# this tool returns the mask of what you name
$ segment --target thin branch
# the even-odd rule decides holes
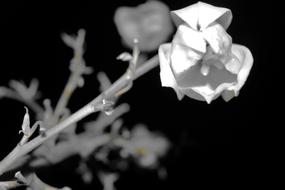
[[[84,50],[83,46],[84,46],[85,35],[86,31],[82,29],[78,31],[78,35],[75,37],[69,36],[71,35],[63,34],[62,37],[63,41],[70,47],[73,49],[74,54],[72,59],[71,60],[70,66],[71,74],[65,87],[60,97],[55,109],[54,114],[55,120],[53,121],[57,122],[60,116],[64,111],[71,96],[77,87],[84,84],[84,80],[82,77],[83,74],[88,74],[92,73],[91,68],[86,67],[85,62],[83,56]]]
[[[66,106],[68,102],[71,97],[71,96],[75,90],[77,86],[78,85],[74,83],[77,83],[79,77],[81,77],[81,73],[76,72],[72,72],[70,77],[66,85],[58,102],[55,109],[54,113],[54,117],[58,120],[61,114]]]
[[[20,153],[21,148],[22,146],[21,147],[18,143],[17,146],[2,160],[0,164],[0,176],[5,172],[8,167],[9,169],[9,166],[20,156],[18,156]]]
[[[65,129],[72,124],[79,121],[92,113],[99,111],[103,100],[114,97],[115,95],[129,83],[129,79],[127,74],[125,74],[120,78],[108,89],[79,110],[63,121],[59,123],[50,129],[46,131],[45,136],[39,136],[28,142],[15,152],[14,150],[4,158],[0,163],[0,175],[7,171],[7,168],[11,165],[18,159],[19,159],[33,150],[50,138],[53,137]],[[136,70],[133,79],[138,78],[152,69],[158,65],[159,61],[157,56],[155,56],[146,62]]]

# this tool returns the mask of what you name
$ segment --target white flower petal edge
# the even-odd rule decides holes
[[[189,88],[181,89],[186,95],[194,99],[204,101],[206,101],[209,105],[213,99],[214,100],[219,97],[220,94],[226,89],[230,88],[234,83],[223,83],[220,85],[214,90],[209,86],[207,85],[203,86],[193,87]],[[196,94],[192,94],[194,93],[191,91],[193,91],[200,95],[203,98],[198,98]]]
[[[230,24],[232,20],[232,12],[228,9],[226,8],[213,6],[202,2],[197,3],[189,6],[175,11],[172,11],[172,17],[176,25],[177,26],[178,26],[184,22],[188,24],[191,28],[198,30],[203,29],[209,26],[211,23],[216,22],[220,24],[226,29],[227,29]]]
[[[230,87],[222,93],[222,96],[225,101],[228,101],[234,97],[234,96],[238,96],[240,90],[243,86],[245,83],[247,79],[253,64],[254,59],[253,58],[252,54],[248,48],[244,46],[237,44],[233,44],[232,48],[232,52],[236,57],[239,61],[242,64],[239,71],[237,75],[237,83],[234,85]]]
[[[162,86],[167,87],[172,87],[175,91],[179,100],[181,100],[182,99],[184,95],[178,89],[176,81],[171,69],[170,64],[170,57],[171,45],[169,42],[168,44],[164,44],[159,47],[159,51],[160,69],[160,75]]]

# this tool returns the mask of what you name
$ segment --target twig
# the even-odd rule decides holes
[[[71,60],[70,66],[71,74],[65,87],[60,97],[55,109],[54,113],[55,123],[57,122],[61,114],[63,113],[70,98],[73,93],[78,86],[83,85],[84,82],[82,76],[84,74],[88,74],[92,73],[91,68],[86,67],[85,62],[83,58],[84,48],[83,48],[85,36],[85,30],[82,29],[78,31],[78,35],[75,37],[70,36],[66,34],[63,34],[62,37],[63,40],[66,44],[67,45],[73,49],[74,55],[72,59]]]
[[[67,84],[64,89],[61,96],[55,109],[54,116],[55,116],[57,120],[61,114],[66,106],[74,90],[76,89],[76,85],[74,85],[74,81],[78,81],[77,80],[80,75],[77,74],[79,73],[72,73],[67,83]]]
[[[111,98],[122,89],[129,83],[128,75],[125,74],[120,78],[108,89],[79,110],[63,121],[59,123],[50,129],[46,131],[45,136],[39,136],[28,142],[24,145],[7,155],[0,163],[0,175],[7,171],[7,168],[16,161],[36,148],[47,140],[54,136],[62,131],[70,125],[82,119],[90,114],[101,110],[100,106],[102,105],[102,101],[105,99]],[[146,62],[136,70],[133,79],[135,79],[141,76],[152,69],[158,65],[159,61],[157,56],[155,56]]]

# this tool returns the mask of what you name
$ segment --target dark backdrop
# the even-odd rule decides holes
[[[166,134],[174,146],[167,157],[163,162],[168,170],[169,176],[167,180],[159,181],[153,172],[134,169],[124,173],[121,180],[118,184],[118,189],[138,189],[153,188],[164,189],[183,188],[190,189],[196,185],[223,186],[229,183],[229,187],[247,184],[267,184],[269,175],[268,169],[273,168],[272,158],[276,144],[272,144],[273,136],[272,129],[281,125],[277,123],[278,116],[276,109],[281,106],[279,102],[282,98],[275,77],[280,69],[281,57],[279,46],[281,39],[278,34],[282,26],[277,21],[280,6],[272,1],[264,2],[232,1],[219,0],[215,1],[205,1],[214,5],[227,7],[232,10],[234,18],[228,31],[232,37],[234,42],[245,45],[251,50],[254,57],[254,64],[248,79],[239,96],[227,103],[220,99],[214,101],[210,105],[187,98],[178,101],[172,88],[161,88],[158,67],[136,81],[132,90],[123,96],[121,102],[128,102],[131,106],[131,111],[123,117],[126,125],[131,126],[137,123],[145,123],[152,130],[158,130]],[[116,61],[116,56],[126,50],[121,44],[120,39],[113,22],[113,16],[115,9],[119,6],[134,6],[145,1],[139,0],[104,0],[106,1],[80,2],[75,3],[67,2],[63,3],[45,1],[37,2],[16,2],[2,5],[1,29],[1,54],[0,85],[6,85],[11,78],[28,82],[33,78],[38,78],[40,82],[40,89],[44,95],[54,101],[58,98],[69,74],[68,65],[73,52],[62,43],[60,36],[61,32],[74,33],[82,27],[87,30],[87,50],[85,56],[88,65],[93,67],[95,71],[105,71],[113,82],[126,71],[127,65]],[[24,110],[22,104],[5,99],[0,101],[0,136],[1,158],[13,148],[19,139],[18,131],[20,127]],[[43,176],[52,184],[64,184],[71,185],[79,189],[101,188],[96,186],[80,188],[81,182],[77,175],[71,175],[73,166],[63,164],[56,169],[49,171]],[[71,100],[70,107],[74,111],[87,103],[98,94],[98,84],[95,74],[86,77],[86,86],[75,93]],[[172,10],[181,8],[196,2],[187,0],[164,0]]]

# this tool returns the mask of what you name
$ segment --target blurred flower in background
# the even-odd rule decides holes
[[[169,142],[165,137],[160,134],[155,133],[150,131],[143,125],[136,125],[130,132],[130,139],[122,144],[121,145],[123,148],[121,152],[124,158],[125,157],[130,155],[135,158],[139,165],[143,167],[149,168],[153,168],[157,166],[159,162],[158,163],[159,159],[160,158],[166,154],[170,146]]]
[[[133,39],[139,39],[139,48],[141,51],[148,52],[156,50],[159,46],[161,44],[165,42],[173,31],[173,25],[169,14],[169,10],[167,6],[163,3],[159,1],[153,0],[140,5],[136,7],[119,7],[116,11],[114,17],[114,21],[120,35],[122,39],[123,44],[127,47],[132,49],[134,44],[133,43]]]
[[[160,74],[162,86],[171,87],[175,90],[179,99],[186,95],[194,99],[210,102],[221,95],[226,102],[238,95],[239,91],[242,87],[247,79],[253,63],[253,58],[249,49],[242,45],[232,44],[232,40],[230,35],[226,31],[232,20],[232,14],[230,10],[225,8],[213,6],[202,2],[199,2],[185,8],[171,12],[173,19],[178,28],[172,42],[160,46],[159,51],[161,73]]]

